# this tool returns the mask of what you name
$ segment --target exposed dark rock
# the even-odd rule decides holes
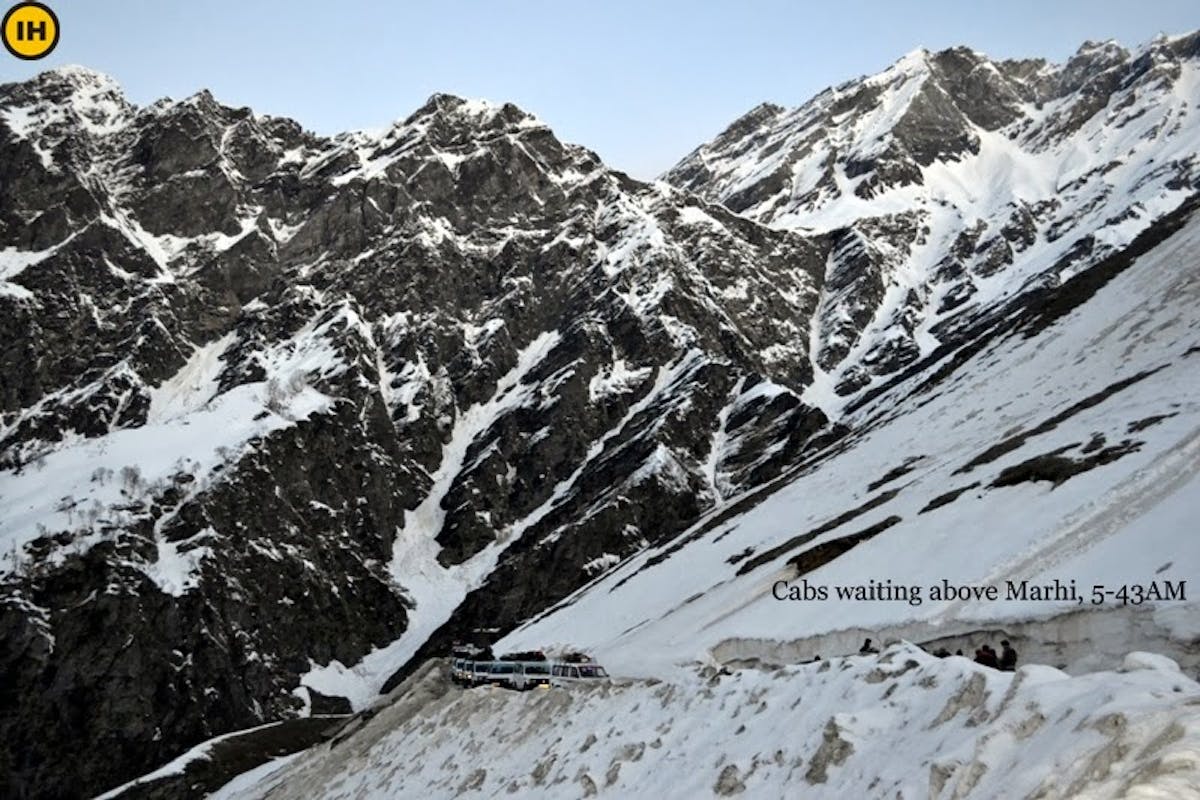
[[[1156,425],[1167,419],[1177,416],[1177,412],[1167,414],[1153,415],[1139,420],[1133,421],[1128,424],[1126,432],[1131,434],[1140,432]]]
[[[739,568],[737,574],[745,574],[784,555],[810,542],[822,534],[835,530],[861,515],[895,498],[899,493],[899,489],[893,489],[875,496],[857,507],[848,511],[805,533],[792,538],[780,545],[762,553],[749,560]]]
[[[822,542],[794,556],[787,561],[788,566],[794,568],[796,577],[806,574],[841,556],[856,546],[900,522],[902,518],[896,515],[891,515],[883,520],[856,533]]]
[[[105,116],[13,131],[0,121],[0,247],[36,254],[0,291],[0,466],[5,476],[37,470],[63,448],[137,431],[212,426],[199,452],[181,451],[171,474],[142,475],[140,464],[97,462],[95,478],[10,554],[21,569],[0,576],[0,740],[0,795],[72,797],[118,785],[217,734],[300,713],[345,711],[347,701],[296,687],[313,665],[351,664],[404,633],[415,603],[392,545],[405,533],[432,538],[440,565],[452,569],[512,536],[494,571],[426,646],[434,651],[458,632],[511,627],[573,592],[602,566],[672,537],[728,493],[772,479],[793,465],[829,420],[797,398],[813,374],[801,332],[818,303],[829,241],[764,227],[692,196],[630,180],[512,105],[490,106],[440,94],[381,136],[316,137],[291,122],[223,106],[207,93],[136,109],[102,76],[75,68],[0,88],[0,108],[99,108]],[[413,533],[412,511],[434,490],[438,529]],[[523,362],[521,354],[548,337],[552,342]],[[716,478],[703,467],[715,445]]]
[[[930,500],[918,513],[923,514],[946,505],[956,500],[959,496],[980,484],[976,482],[947,492],[936,497]]]
[[[991,485],[995,487],[1011,486],[1026,482],[1049,481],[1056,487],[1077,475],[1112,462],[1128,454],[1139,450],[1142,443],[1126,440],[1119,444],[1104,448],[1084,458],[1073,458],[1060,454],[1060,451],[1039,455],[1013,466],[1003,469]]]
[[[867,491],[874,491],[891,482],[896,480],[912,471],[923,456],[917,456],[906,459],[904,463],[890,470],[879,479],[867,485]]]
[[[329,739],[348,718],[330,718],[326,716],[281,721],[277,724],[230,737],[214,743],[205,755],[189,762],[179,773],[135,784],[115,796],[119,800],[198,800],[208,796],[237,776],[274,759],[297,752]]]

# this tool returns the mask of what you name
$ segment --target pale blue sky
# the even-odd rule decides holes
[[[888,2],[744,0],[740,2],[595,0],[390,2],[284,0],[177,2],[146,0],[44,0],[59,14],[63,39],[52,57],[28,65],[0,52],[0,82],[25,78],[49,66],[76,62],[114,75],[135,103],[145,104],[161,96],[182,97],[207,87],[223,102],[292,117],[319,133],[378,126],[406,116],[436,90],[515,103],[539,115],[564,139],[591,147],[613,166],[643,178],[654,177],[759,101],[796,105],[829,85],[879,70],[913,48],[966,44],[997,57],[1043,56],[1062,61],[1084,40],[1115,38],[1127,45],[1200,27],[1198,0],[1045,0]]]

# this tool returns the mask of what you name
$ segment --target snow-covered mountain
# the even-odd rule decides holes
[[[757,107],[667,173],[665,179],[774,227],[830,234],[835,244],[809,346],[816,378],[808,394],[828,405],[894,373],[956,336],[964,321],[1040,283],[1059,282],[1119,249],[1195,190],[1200,119],[1195,109],[1200,75],[1200,38],[1189,36],[1157,39],[1131,52],[1114,43],[1086,44],[1062,66],[1037,60],[995,61],[969,48],[911,52],[881,74],[840,85],[791,110],[768,104]]]
[[[386,130],[318,138],[293,122],[223,106],[206,93],[136,109],[109,78],[75,67],[0,87],[0,720],[0,794],[74,796],[118,786],[210,737],[282,717],[363,709],[455,638],[502,639],[500,647],[587,646],[624,674],[643,675],[694,659],[787,661],[854,650],[864,631],[933,642],[1001,628],[1032,658],[1076,671],[1119,667],[1129,645],[1167,652],[1189,669],[1197,667],[1195,604],[1175,601],[1095,611],[1047,603],[806,603],[775,600],[776,582],[933,584],[1076,578],[1082,585],[1186,581],[1200,568],[1200,546],[1186,534],[1197,499],[1197,225],[1200,35],[1153,41],[1135,52],[1088,44],[1068,64],[993,62],[969,50],[909,54],[886,72],[829,90],[795,111],[761,106],[652,185],[630,180],[515,107],[439,95]]]
[[[69,68],[0,89],[4,172],[0,218],[4,357],[0,361],[0,470],[4,668],[12,678],[0,721],[18,790],[113,785],[197,740],[283,714],[364,705],[452,616],[457,620],[430,647],[470,627],[509,628],[631,554],[672,534],[734,487],[776,474],[827,419],[796,399],[808,379],[807,359],[770,356],[786,330],[800,331],[816,304],[826,243],[766,228],[678,190],[632,182],[515,108],[439,96],[385,132],[318,139],[292,123],[222,106],[206,94],[135,110],[109,79]],[[56,758],[85,740],[98,745],[67,765]],[[737,407],[737,425],[715,429]]]

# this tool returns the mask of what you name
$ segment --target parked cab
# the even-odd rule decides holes
[[[515,662],[501,661],[496,661],[481,665],[485,669],[478,674],[480,683],[499,686],[508,686],[513,681],[518,666]]]
[[[551,668],[551,674],[550,683],[555,686],[566,686],[604,679],[609,677],[605,669],[598,664],[587,662],[582,663],[555,663]]]
[[[498,660],[475,660],[458,655],[450,660],[450,678],[454,683],[464,687],[487,686],[497,686],[521,691],[536,688],[547,688],[552,685],[562,686],[608,678],[607,672],[588,657],[581,654],[569,654],[566,661],[558,662],[548,661],[541,652],[529,652],[510,655]]]
[[[469,687],[476,685],[480,682],[482,674],[486,674],[491,662],[478,662],[468,659],[453,659],[450,664],[450,680],[458,686]]]
[[[536,688],[546,688],[550,687],[551,665],[548,661],[532,661],[530,662],[519,662],[519,671],[513,680],[513,688],[524,690]]]
[[[537,687],[549,685],[550,671],[550,666],[548,662],[540,661],[525,662],[511,661],[494,661],[488,665],[488,670],[482,677],[482,683],[523,691]]]
[[[489,683],[492,666],[494,662],[490,661],[474,661],[467,664],[464,684],[469,687],[479,686]]]

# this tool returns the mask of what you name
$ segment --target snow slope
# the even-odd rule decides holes
[[[690,798],[715,796],[835,798],[859,797],[918,798],[1183,798],[1200,794],[1200,687],[1167,660],[1132,654],[1118,671],[1071,677],[1050,667],[1032,666],[1004,674],[959,658],[938,659],[904,643],[875,656],[855,656],[774,669],[694,670],[671,675],[666,681],[621,681],[596,686],[531,692],[446,689],[440,663],[416,675],[396,700],[347,738],[316,748],[216,793],[223,798],[362,800],[393,797],[637,797]]]
[[[69,546],[52,554],[57,561],[87,550],[145,514],[136,503],[161,492],[175,480],[187,480],[189,495],[199,494],[221,478],[216,474],[251,440],[295,424],[330,408],[331,398],[303,382],[308,377],[344,368],[320,331],[305,330],[275,351],[259,354],[266,378],[218,393],[218,378],[225,366],[220,359],[235,338],[232,334],[198,349],[178,373],[151,392],[147,423],[137,428],[116,428],[103,438],[71,436],[38,454],[29,468],[0,472],[0,496],[6,512],[0,523],[0,575],[19,569],[25,561],[21,553],[26,544],[55,531],[71,531]],[[177,595],[187,589],[199,558],[180,557],[174,542],[159,542],[159,562],[144,566],[146,571],[164,591]],[[21,421],[20,415],[10,426],[0,426],[0,438],[16,430]],[[173,518],[168,514],[154,521],[156,534]],[[290,390],[274,389],[290,381]]]
[[[771,594],[780,581],[827,586],[887,583],[923,589],[948,577],[955,585],[1076,579],[1081,585],[1196,581],[1200,552],[1192,522],[1200,495],[1200,374],[1192,362],[1200,348],[1200,272],[1193,256],[1200,244],[1200,219],[1183,215],[1179,227],[1088,296],[1069,283],[1047,305],[1072,295],[1078,305],[1047,321],[1031,305],[998,315],[986,344],[949,352],[846,413],[853,433],[754,494],[729,497],[691,529],[624,562],[501,641],[496,650],[584,648],[621,677],[608,684],[528,692],[449,689],[440,662],[430,661],[333,742],[242,777],[219,792],[220,798],[367,798],[405,796],[939,798],[1151,798],[1200,797],[1200,654],[1197,598],[1129,606],[1047,602],[780,601]],[[894,642],[880,655],[851,655],[864,635],[886,640],[898,635],[956,649],[1011,637],[1023,656],[1016,673],[999,672],[958,657],[938,658],[907,642]],[[839,557],[819,558],[822,547],[872,531]],[[1064,472],[1029,470],[1047,452],[1070,462]],[[1143,651],[1145,645],[1186,662]]]

